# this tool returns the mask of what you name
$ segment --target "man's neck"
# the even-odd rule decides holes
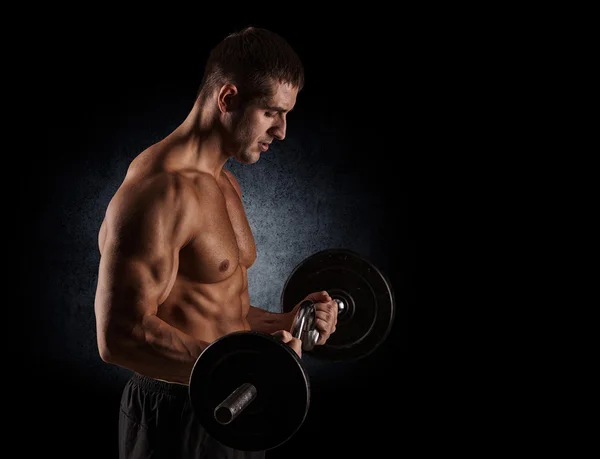
[[[219,132],[217,114],[211,112],[198,100],[183,123],[170,134],[169,138],[175,150],[179,152],[176,156],[176,161],[185,166],[219,177],[223,168],[229,157],[224,150],[222,137]]]

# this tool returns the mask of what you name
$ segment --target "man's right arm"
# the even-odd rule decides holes
[[[201,352],[208,344],[182,332],[157,317],[158,307],[167,297],[173,285],[177,272],[179,251],[191,238],[189,215],[185,210],[185,203],[189,196],[185,191],[186,185],[177,176],[165,175],[151,180],[144,184],[126,185],[119,190],[108,207],[104,224],[106,233],[101,244],[101,256],[95,302],[98,346],[101,358],[105,361],[153,378],[188,385],[193,365]]]

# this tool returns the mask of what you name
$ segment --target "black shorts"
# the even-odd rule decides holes
[[[120,402],[119,427],[119,459],[140,459],[144,458],[160,459],[164,458],[173,459],[215,459],[228,458],[261,459],[265,457],[265,452],[247,452],[239,451],[223,445],[210,436],[196,420],[190,403],[187,386],[159,381],[135,374],[125,385]]]

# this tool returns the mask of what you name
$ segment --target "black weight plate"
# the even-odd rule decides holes
[[[202,353],[195,363],[190,379],[189,394],[193,410],[199,422],[209,434],[223,444],[241,451],[260,451],[275,448],[289,439],[303,423],[308,411],[310,399],[309,380],[302,361],[290,347],[269,334],[253,332],[233,332],[212,342]],[[216,421],[213,410],[244,382],[256,386],[257,395],[242,412],[228,424],[224,425]]]
[[[353,251],[342,249],[328,249],[313,254],[300,263],[292,272],[284,286],[281,299],[283,312],[288,312],[310,293],[325,290],[334,298],[343,300],[345,308],[339,311],[337,328],[324,345],[315,346],[310,352],[310,356],[330,360],[352,360],[367,356],[381,344],[389,334],[395,315],[394,295],[391,286],[381,271],[368,260]]]

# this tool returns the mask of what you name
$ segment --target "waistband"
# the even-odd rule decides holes
[[[153,392],[158,392],[171,395],[188,396],[189,392],[189,386],[176,383],[171,383],[164,381],[155,379],[135,373],[130,380],[132,383],[146,390]]]

